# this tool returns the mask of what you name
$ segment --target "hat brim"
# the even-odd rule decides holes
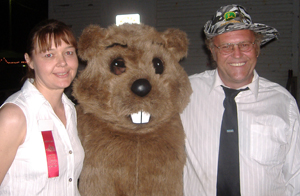
[[[222,26],[221,29],[219,26],[217,33],[209,33],[205,27],[204,32],[206,36],[208,39],[224,33],[239,30],[251,30],[257,33],[259,33],[263,35],[261,43],[261,45],[263,45],[275,38],[279,39],[278,38],[279,34],[277,30],[274,28],[270,26],[264,24],[258,23],[249,24],[241,23],[229,23],[227,24]],[[210,26],[211,21],[208,21],[206,25],[204,26],[206,27]]]

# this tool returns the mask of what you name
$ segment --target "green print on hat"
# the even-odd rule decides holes
[[[236,18],[236,16],[235,12],[226,12],[224,15],[225,21],[228,21],[232,19]]]

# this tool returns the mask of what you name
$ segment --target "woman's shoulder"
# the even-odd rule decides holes
[[[26,118],[25,117],[21,108],[15,104],[11,103],[5,103],[0,109],[0,116],[4,118],[11,119],[11,118],[16,119],[22,118],[22,117]]]
[[[16,138],[19,133],[20,135],[21,136],[25,136],[26,130],[26,118],[21,108],[18,106],[12,103],[7,103],[3,105],[0,110],[0,132],[6,132],[6,134],[11,135],[17,134],[15,136]]]

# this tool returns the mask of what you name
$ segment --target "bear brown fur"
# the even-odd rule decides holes
[[[85,160],[79,184],[79,190],[83,196],[112,196],[116,195],[137,196],[175,196],[183,194],[182,173],[186,158],[184,146],[185,136],[179,114],[189,102],[189,97],[192,92],[187,74],[178,62],[187,55],[188,40],[185,33],[177,29],[168,29],[163,32],[158,32],[152,27],[141,24],[126,24],[119,26],[112,26],[105,28],[95,25],[90,25],[84,29],[78,44],[78,55],[87,62],[87,67],[80,73],[73,86],[73,94],[78,103],[77,107],[78,121],[78,130],[85,152]],[[150,122],[133,123],[129,115],[142,111],[150,113]],[[144,119],[144,114],[139,118]]]

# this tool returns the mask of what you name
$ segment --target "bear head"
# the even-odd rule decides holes
[[[186,34],[180,30],[176,29],[168,29],[163,32],[158,32],[155,28],[141,24],[124,24],[120,26],[113,25],[107,28],[102,28],[97,25],[91,25],[85,28],[79,40],[78,47],[78,54],[81,59],[87,61],[87,66],[79,75],[75,80],[73,86],[73,95],[79,104],[80,112],[87,114],[91,114],[99,119],[107,122],[114,126],[115,130],[120,131],[145,133],[154,129],[162,123],[166,122],[172,118],[175,114],[179,114],[189,102],[189,97],[192,92],[187,74],[178,62],[187,55],[188,41]]]

